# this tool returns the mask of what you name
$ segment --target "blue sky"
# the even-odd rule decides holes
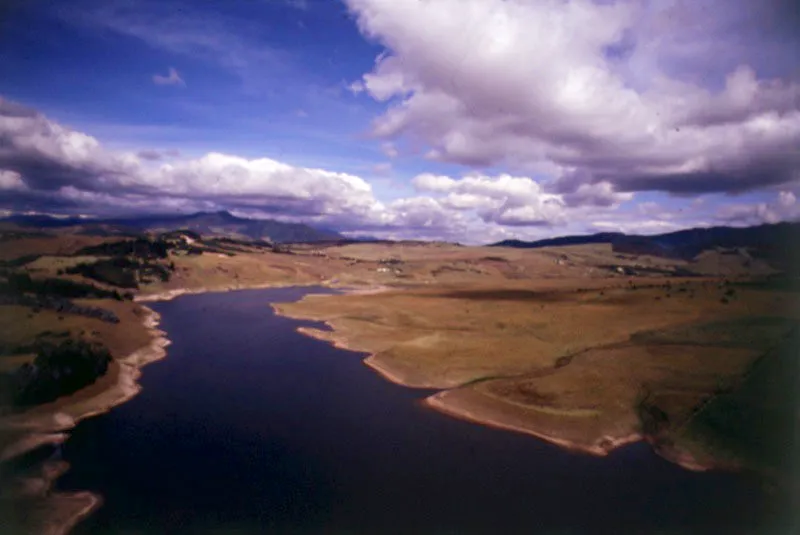
[[[103,213],[229,209],[244,215],[309,221],[372,235],[482,241],[512,237],[530,238],[605,230],[656,232],[697,225],[771,222],[797,218],[800,76],[793,59],[797,46],[797,13],[791,2],[684,2],[621,0],[616,2],[496,0],[266,0],[201,2],[133,0],[19,1],[4,12],[0,32],[0,164],[0,208],[12,211]]]

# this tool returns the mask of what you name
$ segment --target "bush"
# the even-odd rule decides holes
[[[165,282],[169,280],[171,275],[172,267],[159,264],[142,262],[122,257],[100,260],[92,263],[82,263],[68,269],[68,273],[77,274],[108,284],[122,288],[135,289],[139,287],[139,281],[146,282],[157,280]]]
[[[22,294],[27,293],[33,293],[38,295],[55,296],[69,298],[114,298],[114,292],[102,289],[90,284],[81,283],[57,278],[33,279],[26,273],[12,273],[7,276],[7,283],[0,288],[0,293]]]
[[[643,434],[651,436],[657,436],[668,426],[670,421],[668,414],[655,404],[648,394],[639,400],[636,408]]]
[[[22,365],[13,375],[13,402],[20,407],[50,402],[62,396],[67,395],[95,382],[97,378],[105,374],[111,361],[111,355],[106,348],[98,344],[92,344],[82,340],[69,339],[57,345],[47,345],[41,348],[33,362]]]
[[[95,246],[84,247],[75,254],[79,256],[131,256],[143,259],[163,259],[168,257],[169,243],[163,240],[152,240],[145,238],[138,238],[134,239],[102,244]]]
[[[100,260],[93,263],[82,263],[67,269],[67,273],[73,274],[77,274],[114,286],[125,288],[138,288],[137,273],[136,269],[140,263],[124,258],[114,258],[106,260]]]

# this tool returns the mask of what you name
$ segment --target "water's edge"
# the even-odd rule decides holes
[[[322,285],[260,284],[246,287],[237,287],[178,289],[160,293],[139,295],[133,299],[142,307],[144,315],[141,321],[149,336],[148,341],[129,354],[116,360],[119,369],[115,380],[93,397],[81,402],[87,409],[72,416],[64,412],[58,400],[51,403],[53,411],[38,411],[33,415],[22,414],[9,417],[0,423],[3,427],[25,433],[19,439],[8,445],[0,453],[0,463],[12,460],[45,446],[57,446],[65,443],[70,437],[69,432],[84,420],[104,414],[136,397],[143,389],[138,380],[142,375],[142,368],[167,356],[167,348],[171,343],[166,332],[158,328],[160,324],[160,315],[144,303],[172,300],[184,295],[292,287],[314,289]],[[69,463],[61,462],[55,471],[43,465],[41,476],[29,478],[22,483],[29,488],[36,488],[36,495],[46,499],[44,510],[48,511],[42,519],[43,535],[66,535],[81,521],[88,517],[103,504],[102,496],[90,490],[70,492],[50,491],[57,479],[69,470]]]
[[[161,317],[158,313],[143,305],[147,309],[148,313],[145,320],[152,336],[151,342],[125,358],[130,362],[125,363],[131,368],[130,381],[125,383],[128,388],[123,396],[118,397],[114,403],[109,405],[103,410],[83,415],[72,423],[71,429],[77,421],[85,419],[95,415],[104,413],[136,396],[142,390],[142,386],[137,382],[141,375],[140,368],[150,362],[163,358],[166,354],[166,348],[170,343],[166,333],[158,328]],[[68,492],[60,491],[53,494],[54,498],[71,498],[74,512],[68,519],[62,521],[58,527],[54,527],[46,532],[56,535],[64,535],[72,529],[82,520],[91,515],[100,506],[102,498],[97,494],[88,491]],[[406,387],[402,382],[396,380],[372,366],[369,357],[333,331],[332,325],[327,324],[331,331],[326,331],[312,327],[294,326],[291,330],[312,338],[319,338],[340,349],[358,353],[360,364],[371,368],[371,370],[388,381]],[[422,394],[429,397],[420,400],[419,405],[428,408],[425,412],[445,414],[449,417],[444,420],[465,420],[483,425],[475,427],[491,427],[509,430],[503,423],[484,419],[467,417],[462,413],[449,406],[437,406],[437,402],[448,389],[437,393],[429,392]],[[313,295],[318,298],[320,294],[314,293],[314,288],[326,288],[322,285],[295,285],[300,299]],[[186,293],[224,293],[228,290],[212,290],[205,292],[185,292],[164,294],[159,300],[168,301]],[[289,317],[291,319],[302,320],[307,318],[297,318],[281,313],[279,307],[275,306],[281,300],[274,303],[267,298],[266,303],[274,312],[275,316]],[[598,455],[606,455],[613,449],[624,444],[616,443],[615,447],[603,452],[583,452]],[[94,489],[96,485],[86,485],[85,480],[83,485],[63,487],[69,489],[81,489],[88,486]],[[570,450],[569,444],[557,444],[557,449]],[[641,441],[641,437],[627,437],[627,442]],[[259,288],[233,288],[229,290],[253,290]],[[70,436],[62,432],[64,438],[61,442]],[[165,400],[154,402],[163,405]],[[548,437],[539,437],[546,441]],[[76,500],[80,496],[84,501]],[[518,429],[512,429],[516,431],[525,431]],[[534,449],[539,447],[533,444]],[[65,519],[62,513],[61,519]],[[309,370],[313,376],[313,371]],[[105,512],[102,516],[107,516]],[[539,441],[530,441],[534,443]]]

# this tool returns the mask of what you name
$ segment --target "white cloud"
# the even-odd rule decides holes
[[[552,225],[563,221],[564,215],[565,201],[560,195],[544,192],[537,182],[527,177],[516,177],[505,174],[492,177],[478,174],[469,175],[457,180],[448,177],[429,174],[420,174],[411,181],[418,190],[436,193],[449,193],[442,201],[444,205],[456,210],[474,209],[484,221],[508,225]]]
[[[444,192],[448,191],[454,187],[456,183],[452,178],[445,176],[435,175],[428,173],[423,173],[413,178],[412,183],[417,189],[423,191]]]
[[[730,70],[721,91],[707,89],[691,77],[714,68],[721,56],[698,28],[720,26],[718,19],[729,20],[728,5],[703,1],[704,9],[683,2],[671,5],[633,0],[612,2],[544,0],[533,2],[518,0],[347,0],[363,34],[384,44],[388,50],[377,58],[375,67],[354,84],[378,101],[391,103],[373,125],[374,134],[388,138],[406,137],[427,143],[429,158],[478,167],[505,164],[517,169],[548,168],[560,193],[575,193],[569,202],[617,203],[624,199],[614,192],[655,190],[679,193],[738,192],[792,182],[800,159],[800,85],[783,78],[758,78],[746,50],[739,53],[739,65],[724,57]],[[731,12],[755,10],[738,2]],[[679,71],[693,57],[692,72]],[[572,190],[557,182],[569,176]],[[690,28],[673,23],[684,16]],[[721,34],[713,37],[725,40],[735,33]]]
[[[422,172],[411,180],[418,194],[388,202],[377,199],[369,182],[360,176],[320,168],[290,165],[271,158],[248,158],[216,152],[189,159],[171,151],[149,149],[130,152],[112,151],[94,137],[57,123],[37,112],[0,98],[0,187],[4,194],[0,207],[48,212],[67,207],[72,211],[112,214],[159,211],[194,211],[223,209],[286,220],[315,222],[348,232],[395,238],[422,238],[478,243],[510,238],[537,239],[555,233],[581,233],[589,229],[671,230],[697,224],[697,213],[687,215],[664,209],[653,203],[641,203],[636,210],[623,213],[617,208],[632,195],[618,192],[608,183],[581,184],[563,191],[543,187],[533,177],[503,173],[492,175],[472,171],[461,178]],[[777,191],[774,203],[732,205],[719,211],[718,220],[737,222],[766,221],[795,218],[800,210],[793,190]],[[392,166],[388,162],[374,172],[388,172]],[[703,208],[701,203],[690,203],[695,213]]]
[[[608,207],[616,206],[623,202],[632,200],[634,196],[632,193],[618,193],[614,191],[613,185],[608,182],[599,182],[595,183],[581,183],[575,191],[564,195],[564,199],[568,205],[573,206],[590,205]]]
[[[796,197],[793,192],[787,191],[780,191],[779,193],[778,204],[780,207],[788,209],[796,205]]]
[[[167,152],[150,149],[137,152],[117,152],[106,148],[95,138],[53,122],[37,112],[0,101],[0,138],[6,148],[0,152],[1,183],[5,191],[25,189],[25,197],[8,198],[7,202],[46,207],[67,204],[83,211],[139,212],[157,210],[210,210],[224,208],[292,220],[314,221],[346,230],[396,236],[478,242],[489,236],[504,235],[499,225],[548,225],[561,221],[564,204],[559,195],[546,192],[534,181],[526,177],[469,175],[462,178],[421,174],[412,181],[421,194],[384,203],[375,198],[371,185],[360,176],[317,168],[293,166],[270,158],[247,158],[214,152],[195,158],[165,158]],[[391,168],[388,164],[378,171],[386,172]]]
[[[627,234],[660,234],[678,230],[686,226],[662,220],[639,220],[637,221],[595,221],[590,224],[595,229],[602,232],[621,232]],[[696,226],[704,226],[697,223]]]
[[[346,214],[354,218],[370,218],[372,211],[383,207],[372,195],[371,186],[360,177],[321,169],[292,166],[267,158],[248,159],[219,153],[210,153],[198,158],[171,160],[160,164],[155,156],[163,153],[150,150],[137,153],[115,152],[104,147],[94,137],[70,129],[50,120],[33,110],[16,107],[7,101],[0,99],[0,166],[3,188],[18,187],[22,184],[33,193],[52,195],[57,193],[72,201],[91,201],[101,195],[113,196],[123,203],[130,201],[132,207],[138,206],[133,200],[140,197],[183,199],[194,204],[211,201],[234,206],[258,207],[267,212],[334,217]]]
[[[163,165],[154,172],[143,173],[139,178],[149,185],[172,195],[194,198],[212,197],[254,207],[278,203],[284,209],[301,213],[330,215],[344,213],[361,213],[368,209],[376,202],[372,194],[371,186],[360,177],[319,169],[295,167],[267,158],[249,159],[217,153],[211,153],[197,159]]]
[[[186,86],[185,82],[176,69],[170,66],[167,77],[159,74],[154,74],[152,78],[153,82],[157,85],[171,85]]]
[[[716,213],[716,219],[725,223],[743,225],[771,224],[786,220],[795,220],[800,219],[800,207],[796,203],[796,198],[793,192],[787,191],[780,191],[773,202],[745,203],[733,203],[722,206]]]
[[[0,170],[0,190],[20,190],[27,189],[21,178],[20,174],[13,171]]]

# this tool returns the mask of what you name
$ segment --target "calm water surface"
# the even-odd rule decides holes
[[[419,401],[431,392],[392,385],[361,364],[362,356],[295,333],[296,326],[315,324],[275,316],[267,303],[294,301],[309,291],[300,287],[185,296],[154,305],[171,340],[167,358],[144,368],[142,394],[109,413],[80,423],[60,453],[73,467],[57,484],[63,490],[92,490],[104,495],[105,505],[75,529],[74,534],[248,534],[429,533],[433,534],[514,533],[539,534],[749,533],[761,514],[764,498],[757,485],[737,475],[690,473],[657,457],[642,443],[622,448],[604,459],[570,453],[533,438],[461,422],[424,408]]]

